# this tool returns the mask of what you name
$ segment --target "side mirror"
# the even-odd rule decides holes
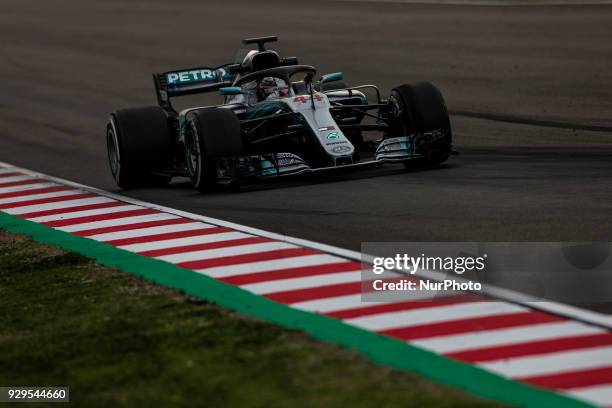
[[[219,91],[220,95],[225,96],[231,95],[235,95],[242,94],[242,89],[239,87],[223,87],[219,89]]]
[[[320,81],[321,83],[325,83],[334,81],[338,81],[343,79],[343,73],[341,72],[337,72],[328,74],[322,76]]]

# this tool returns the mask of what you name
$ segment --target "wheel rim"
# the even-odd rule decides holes
[[[199,147],[196,141],[197,137],[193,130],[194,129],[189,128],[186,134],[185,142],[186,152],[186,163],[188,168],[188,172],[194,183],[197,182],[198,175],[199,171],[200,164],[200,156]]]
[[[389,102],[392,107],[392,111],[391,114],[393,118],[396,125],[399,124],[399,131],[401,128],[401,135],[394,135],[397,136],[408,136],[408,130],[404,119],[402,116],[402,108],[398,100],[392,93],[389,98]]]
[[[111,126],[109,126],[107,132],[107,148],[109,163],[112,175],[116,180],[119,174],[120,164],[118,150],[115,139],[113,130]]]

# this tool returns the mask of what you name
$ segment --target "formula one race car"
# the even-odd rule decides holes
[[[199,191],[206,191],[219,184],[241,184],[251,181],[301,174],[371,166],[389,162],[431,166],[444,162],[452,152],[451,126],[444,100],[439,90],[427,81],[393,88],[389,97],[384,100],[375,85],[348,86],[341,82],[343,74],[339,72],[324,75],[315,81],[316,68],[308,65],[300,65],[295,57],[281,58],[277,52],[265,49],[265,44],[278,40],[275,36],[245,39],[245,45],[256,44],[258,49],[241,51],[235,62],[215,68],[203,67],[153,74],[159,106],[124,109],[111,113],[106,132],[109,161],[112,174],[120,188],[162,185],[169,182],[173,176],[188,176]],[[172,97],[216,91],[224,97],[224,103],[216,106],[194,107],[178,111],[171,104]],[[364,132],[379,132],[379,138],[366,140]]]

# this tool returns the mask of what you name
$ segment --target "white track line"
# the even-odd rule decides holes
[[[292,303],[291,306],[301,310],[322,313],[328,313],[360,308],[366,308],[369,306],[376,306],[385,303],[394,303],[398,301],[394,301],[364,300],[361,293],[356,294],[337,296],[321,299],[317,299]],[[428,300],[437,301],[427,292],[416,292],[410,295],[410,301],[417,301]],[[448,292],[449,296],[450,295],[456,292]]]
[[[211,234],[165,240],[119,246],[121,248],[133,252],[142,252],[146,251],[170,248],[175,248],[199,244],[227,241],[237,239],[252,237],[253,236],[239,232],[224,232],[226,233]]]
[[[344,310],[372,305],[373,306],[381,304],[380,302],[370,303],[363,302],[361,293],[356,294],[332,297],[323,299],[318,299],[298,302],[291,304],[291,307],[305,311],[324,313],[335,311]]]
[[[7,167],[5,163],[2,163],[0,166],[0,174],[18,172],[18,170],[14,167],[10,165],[7,165],[11,167]]]
[[[23,174],[21,175],[17,175],[6,177],[0,178],[0,187],[4,184],[19,181],[29,180],[33,180],[32,176],[27,175]]]
[[[57,227],[56,229],[68,232],[77,232],[100,228],[134,224],[143,222],[158,221],[172,219],[178,219],[182,217],[166,213],[159,213],[157,214],[152,214],[115,219],[99,221],[95,221],[61,227]]]
[[[594,347],[575,350],[556,352],[531,356],[519,357],[499,360],[476,364],[480,367],[511,378],[520,378],[561,373],[608,366],[612,365],[612,346],[604,346],[602,347]]]
[[[500,315],[525,311],[523,307],[503,302],[474,302],[422,308],[371,315],[344,320],[346,323],[370,330],[379,331],[398,328],[402,328],[461,319]]]
[[[136,210],[141,209],[139,206],[127,204],[125,205],[117,206],[97,209],[89,210],[85,210],[66,213],[54,214],[52,215],[29,218],[30,221],[41,223],[64,220],[68,220],[82,217],[86,217],[98,215],[102,215],[115,213],[132,210]]]
[[[34,200],[45,199],[50,198],[61,197],[65,196],[67,200],[69,196],[82,194],[84,191],[74,190],[61,190],[58,191],[28,195],[0,199],[0,205],[17,203]]]
[[[233,247],[196,251],[155,257],[156,259],[163,260],[172,263],[178,263],[211,259],[240,255],[244,255],[271,251],[284,249],[297,248],[297,245],[279,242],[267,242],[265,243],[244,245]]]
[[[39,183],[23,185],[8,187],[0,187],[0,194],[8,193],[23,192],[30,190],[46,188],[51,187],[59,187],[60,185],[50,182],[42,182]]]
[[[65,196],[66,200],[64,201],[50,203],[25,206],[6,209],[4,211],[10,214],[17,215],[25,214],[33,212],[52,210],[68,209],[74,207],[86,205],[97,204],[112,202],[118,202],[116,200],[101,196],[71,200],[69,196]],[[68,210],[65,214],[69,214]]]
[[[307,240],[288,236],[221,220],[150,203],[87,186],[67,180],[46,175],[0,162],[0,165],[37,177],[42,177],[59,183],[145,207],[154,209],[179,216],[201,221],[207,223],[234,229],[244,232],[319,250],[352,260],[368,262],[372,262],[374,256]],[[612,328],[612,317],[595,312],[551,301],[546,301],[507,289],[487,285],[482,292],[491,297],[525,305],[532,308],[610,328]],[[446,277],[443,273],[428,272],[422,277],[442,281]],[[63,227],[58,229],[69,232],[95,228],[99,226],[89,226],[85,228],[77,229]],[[117,225],[118,220],[114,220],[113,225]]]
[[[584,335],[606,333],[607,330],[573,321],[565,321],[536,324],[500,329],[471,332],[466,334],[440,336],[410,341],[415,345],[442,354],[492,347],[509,345],[534,341],[549,340]]]
[[[612,384],[607,384],[603,385],[593,386],[587,387],[577,388],[564,392],[574,397],[582,399],[589,402],[603,406],[612,406]]]
[[[171,224],[167,225],[135,229],[99,234],[88,236],[88,238],[100,241],[112,241],[116,240],[157,235],[161,234],[194,230],[216,227],[216,226],[199,222],[192,222],[188,223]]]
[[[361,280],[361,271],[351,271],[349,272],[331,273],[305,277],[289,279],[283,279],[244,285],[240,286],[242,288],[256,294],[262,295],[293,290],[312,288],[342,283],[357,282]]]
[[[312,255],[306,255],[302,256],[285,258],[274,260],[261,261],[235,265],[221,266],[199,270],[197,271],[218,279],[233,276],[246,275],[254,273],[269,272],[285,269],[313,266],[336,263],[345,261],[345,259],[326,254],[314,254]]]

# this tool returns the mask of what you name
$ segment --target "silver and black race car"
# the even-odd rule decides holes
[[[286,176],[372,166],[390,162],[400,162],[410,166],[432,166],[446,161],[452,151],[452,137],[449,117],[443,97],[435,86],[427,82],[400,85],[392,90],[388,98],[383,98],[375,85],[348,86],[341,81],[343,76],[339,71],[316,78],[316,68],[299,64],[296,57],[281,58],[277,52],[266,49],[265,44],[278,40],[275,36],[245,39],[244,45],[258,48],[240,52],[235,62],[214,68],[201,67],[167,72],[153,75],[159,105],[113,111],[108,122],[106,132],[108,155],[112,174],[120,188],[163,185],[175,176],[188,177],[198,190],[207,191],[219,184],[239,185],[253,181]],[[215,91],[225,98],[223,104],[212,106],[199,106],[177,111],[171,103],[173,97]],[[368,132],[379,132],[377,137],[365,137]]]

